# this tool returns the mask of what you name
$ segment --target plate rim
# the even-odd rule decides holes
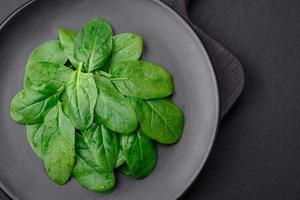
[[[163,2],[159,0],[150,0],[154,3],[160,6],[175,17],[178,23],[185,27],[187,31],[189,31],[191,35],[197,42],[200,50],[201,50],[207,64],[210,70],[211,78],[213,82],[214,98],[214,104],[216,110],[214,116],[214,123],[215,121],[214,129],[211,134],[209,138],[209,144],[207,150],[204,155],[204,158],[200,164],[197,169],[188,181],[188,183],[181,191],[177,192],[175,199],[178,199],[184,195],[194,183],[205,165],[212,150],[216,137],[221,118],[220,113],[220,98],[219,87],[217,79],[215,70],[212,64],[211,60],[205,47],[203,43],[195,31],[186,19],[173,9],[169,6]],[[0,24],[0,33],[8,25],[10,21],[16,17],[20,12],[24,11],[28,7],[40,0],[29,0],[24,3],[10,13]],[[0,189],[4,195],[8,198],[12,200],[19,200],[3,183],[0,176]]]

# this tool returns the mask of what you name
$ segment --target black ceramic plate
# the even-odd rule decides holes
[[[183,19],[173,11],[159,1],[150,0],[38,0],[25,6],[16,13],[0,27],[0,89],[1,93],[0,104],[0,128],[0,176],[2,188],[14,199],[31,200],[51,200],[55,199],[64,200],[120,200],[154,200],[176,199],[186,190],[196,177],[207,158],[215,136],[219,115],[218,91],[214,72],[206,52],[203,46],[193,31]],[[53,183],[47,176],[44,170],[42,161],[33,153],[26,139],[25,126],[16,124],[9,118],[9,104],[11,99],[22,87],[25,65],[32,50],[41,43],[48,40],[57,38],[57,29],[63,27],[70,28],[77,31],[88,20],[96,17],[104,17],[113,25],[115,33],[128,32],[135,32],[141,34],[144,39],[145,47],[143,58],[163,66],[173,75],[176,89],[173,99],[183,109],[185,116],[185,125],[183,137],[178,144],[170,146],[159,146],[159,159],[156,167],[152,174],[143,180],[138,181],[118,174],[118,184],[111,194],[105,195],[94,193],[81,186],[73,179],[64,186],[59,186]]]

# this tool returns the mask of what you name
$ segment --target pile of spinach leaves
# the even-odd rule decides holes
[[[66,29],[59,29],[59,40],[48,41],[35,49],[31,55],[28,61],[24,78],[24,88],[12,99],[10,107],[10,115],[14,121],[26,125],[28,141],[35,152],[44,162],[46,172],[53,181],[58,184],[65,184],[73,176],[80,184],[96,192],[111,192],[115,184],[114,170],[118,168],[125,174],[137,179],[142,179],[150,174],[156,165],[157,157],[157,151],[154,141],[164,144],[172,144],[177,142],[181,137],[183,130],[183,113],[169,98],[174,91],[174,87],[171,75],[160,66],[140,59],[143,47],[143,42],[141,36],[131,33],[125,33],[114,35],[110,24],[105,19],[97,18],[86,23],[79,33]]]

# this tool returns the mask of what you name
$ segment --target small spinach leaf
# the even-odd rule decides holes
[[[57,40],[53,40],[46,42],[37,47],[32,53],[26,65],[26,72],[29,65],[30,67],[31,63],[40,62],[49,62],[62,65],[66,63],[67,59],[68,59],[61,46],[61,43]],[[25,73],[24,80],[24,87],[29,87],[30,80],[27,79],[29,79]]]
[[[109,23],[105,19],[96,18],[96,19],[89,21],[80,31],[76,38],[74,46],[74,57],[78,60],[83,62],[83,68],[85,72],[91,72],[96,69],[102,68],[109,55],[110,56],[112,48],[112,29]]]
[[[105,68],[109,69],[106,71],[112,72],[114,68],[116,68],[120,62],[125,61],[131,61],[138,60],[140,57],[142,53],[143,49],[143,41],[141,36],[133,33],[122,33],[117,35],[113,36],[113,46],[111,56],[105,67]]]
[[[34,62],[38,62],[43,61],[50,62],[63,65],[64,64],[65,64],[68,58],[67,57],[65,53],[64,53],[60,43],[58,40],[52,40],[42,44],[35,49],[32,53],[28,61],[28,64]]]
[[[125,175],[128,176],[132,176],[133,175],[128,166],[125,162],[120,168],[121,172]]]
[[[45,130],[45,126],[44,123],[40,123],[38,124],[30,125],[26,125],[27,133],[27,139],[32,148],[37,155],[38,155],[42,160],[44,156],[43,149],[43,143]]]
[[[152,139],[164,144],[172,144],[177,142],[181,138],[183,130],[184,123],[184,119],[183,114],[179,107],[172,102],[171,100],[167,99],[163,99],[147,100],[147,101],[131,98],[132,104],[137,114],[138,120],[145,135]]]
[[[25,88],[27,87],[31,87],[31,85],[41,86],[45,84],[48,88],[50,85],[54,87],[59,88],[65,85],[67,81],[69,76],[72,72],[73,71],[69,68],[64,66],[64,65],[41,61],[42,62],[36,62],[28,64],[26,68],[25,77],[25,83],[24,81]]]
[[[64,100],[64,110],[67,115],[75,127],[80,130],[84,130],[88,128],[92,124],[94,115],[94,108],[96,103],[97,95],[97,90],[95,82],[92,73],[85,73],[81,72],[82,68],[82,63],[79,67],[76,72],[72,72],[70,75],[69,80],[66,86],[66,90]]]
[[[44,122],[46,130],[44,134],[43,145],[44,160],[45,168],[49,176],[55,183],[60,184],[65,184],[69,179],[71,175],[74,164],[75,158],[75,129],[65,114],[63,113],[61,104],[62,103],[58,102],[57,106],[53,107],[46,116]]]
[[[121,166],[121,164],[122,166],[125,161],[125,159],[123,151],[120,149],[119,152],[117,161],[115,169],[116,168],[117,168]]]
[[[10,114],[12,119],[17,122],[23,124],[29,124],[29,125],[43,122],[45,116],[50,109],[55,106],[58,100],[59,96],[63,89],[63,86],[58,90],[46,86],[43,90],[32,88],[26,88],[22,90],[18,93],[16,95],[12,100],[10,106]]]
[[[128,166],[129,170],[132,174],[133,177],[137,179],[142,179],[149,175],[153,170],[156,164],[157,158],[157,151],[155,146],[151,141],[150,139],[143,135],[141,130],[137,130],[136,134],[126,135],[122,135],[121,142],[125,157],[126,163]]]
[[[96,164],[100,171],[107,172],[112,171],[116,164],[118,158],[119,148],[119,143],[118,136],[117,134],[112,132],[108,129],[106,128],[102,125],[93,124],[91,127],[82,133],[83,138],[90,151],[94,158],[92,162]]]
[[[74,44],[76,39],[77,33],[67,29],[60,29],[59,32],[59,36],[61,44],[62,47],[65,53],[72,64],[74,66],[77,68],[79,63],[78,60],[77,61],[74,57],[73,51],[74,53]]]
[[[121,143],[121,139],[119,139],[119,143],[120,147],[119,150],[116,164],[115,168],[117,168],[124,164],[125,162],[125,158],[124,153],[121,146],[122,146]]]
[[[136,115],[134,110],[132,106],[128,100],[121,94],[118,91],[115,87],[109,80],[97,74],[94,75],[95,80],[98,90],[98,95],[97,102],[95,108],[95,121],[99,123],[103,123],[107,127],[116,132],[121,133],[128,134],[132,132],[136,129],[138,124]]]
[[[160,98],[168,96],[173,93],[174,88],[171,75],[169,73],[159,66],[148,62],[142,61],[127,61],[123,62],[115,68],[110,79],[115,85],[122,94],[128,96],[136,97],[142,99],[147,99]]]
[[[101,166],[95,161],[99,159],[95,157],[97,152],[91,152],[95,150],[90,149],[85,140],[80,134],[76,133],[76,160],[75,165],[73,171],[73,177],[82,185],[88,188],[93,191],[98,192],[105,192],[109,191],[114,187],[115,183],[115,176],[112,170],[105,172],[101,171]]]

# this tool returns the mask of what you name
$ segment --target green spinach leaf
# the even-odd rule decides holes
[[[65,64],[68,58],[67,57],[63,50],[59,41],[57,40],[52,40],[42,44],[35,49],[31,55],[28,61],[28,64],[34,62],[38,62],[43,61],[50,62],[63,65],[64,64]]]
[[[22,90],[18,93],[16,95],[12,100],[10,106],[10,115],[13,120],[19,123],[24,124],[29,124],[29,125],[43,122],[45,116],[50,109],[55,106],[58,100],[59,96],[63,89],[63,86],[59,89],[48,87],[41,89],[43,90],[32,88],[26,88]]]
[[[122,147],[127,165],[128,165],[129,170],[134,178],[138,179],[142,179],[149,175],[153,170],[156,164],[157,158],[157,153],[156,146],[152,143],[150,139],[143,135],[142,131],[141,130],[137,130],[136,134],[126,135],[122,135],[121,141]]]
[[[91,72],[96,69],[102,68],[109,56],[110,56],[112,48],[112,29],[109,23],[105,19],[96,18],[96,19],[89,21],[80,31],[76,38],[74,46],[74,57],[78,60],[83,62],[83,67],[85,72]]]
[[[97,102],[95,108],[95,121],[99,123],[103,123],[107,127],[116,132],[121,133],[128,134],[136,130],[138,124],[136,115],[134,110],[132,106],[128,100],[121,94],[118,91],[115,87],[109,80],[103,77],[98,74],[94,74],[95,80],[98,90],[98,95]]]
[[[98,160],[97,153],[101,149],[91,149],[85,141],[84,137],[76,132],[76,160],[75,165],[73,171],[73,177],[82,185],[88,188],[93,191],[98,192],[105,192],[109,191],[114,187],[115,183],[115,176],[112,170],[105,172],[101,170],[102,166],[99,166]]]
[[[183,130],[184,123],[184,119],[183,114],[179,107],[172,102],[171,100],[167,99],[163,99],[147,100],[147,101],[131,98],[131,101],[136,112],[138,120],[145,135],[152,139],[164,144],[172,144],[177,142],[181,138]]]
[[[105,70],[112,73],[113,69],[117,67],[120,62],[125,61],[131,61],[138,60],[140,57],[142,53],[143,49],[143,41],[141,36],[133,33],[123,33],[113,36],[113,46],[112,50],[111,57],[108,62],[105,66],[108,70]]]
[[[59,36],[61,44],[62,47],[65,53],[72,64],[74,66],[77,68],[79,63],[77,59],[74,58],[74,44],[76,39],[77,33],[67,29],[60,29],[59,32]]]
[[[125,175],[128,176],[132,176],[133,175],[128,166],[125,162],[120,168],[121,172]]]
[[[70,75],[69,80],[67,84],[66,89],[64,100],[64,110],[67,115],[75,127],[80,130],[84,130],[88,128],[92,124],[94,115],[94,108],[96,103],[97,95],[97,90],[93,75],[92,73],[85,73],[81,72],[82,68],[82,62],[78,69]]]
[[[120,138],[119,140],[119,144],[120,146],[119,150],[116,164],[115,168],[117,168],[124,164],[125,163],[125,159],[124,152],[123,153],[121,142],[122,142]]]
[[[38,86],[40,87],[44,85],[48,87],[50,86],[54,87],[59,88],[65,85],[68,80],[69,75],[73,72],[70,68],[64,66],[64,65],[41,61],[42,62],[36,62],[28,64],[26,68],[25,76],[25,80],[24,84],[26,89],[26,87],[30,87],[33,85]]]
[[[115,168],[117,168],[124,164],[125,160],[124,154],[122,150],[120,148],[117,161]]]
[[[43,141],[43,146],[44,160],[45,168],[49,176],[55,183],[60,184],[65,184],[69,179],[71,175],[75,160],[75,129],[65,114],[63,113],[61,104],[62,103],[58,102],[57,106],[53,107],[48,113],[45,118],[44,125],[45,123],[45,131]]]
[[[67,59],[67,57],[65,53],[64,53],[60,43],[58,40],[52,40],[47,42],[46,42],[37,47],[32,53],[26,65],[26,70],[27,72],[27,67],[31,65],[31,63],[40,62],[49,62],[58,64],[62,65],[66,63]],[[28,78],[26,74],[25,73],[24,80],[24,87],[29,87],[30,80],[28,80]]]
[[[30,125],[26,125],[27,133],[27,139],[32,148],[37,155],[38,155],[42,160],[44,156],[43,149],[43,143],[45,131],[45,127],[44,123],[40,123],[38,124]]]
[[[168,96],[172,94],[174,88],[171,75],[169,73],[159,66],[148,62],[142,61],[127,61],[123,62],[115,68],[110,79],[115,85],[122,94],[128,96],[136,97],[142,99],[147,99],[160,98]]]
[[[102,125],[98,125],[94,123],[91,127],[82,133],[85,142],[94,158],[95,159],[91,161],[96,164],[100,171],[107,172],[112,171],[116,164],[118,158],[119,148],[119,142],[118,135],[115,133],[106,128]]]

